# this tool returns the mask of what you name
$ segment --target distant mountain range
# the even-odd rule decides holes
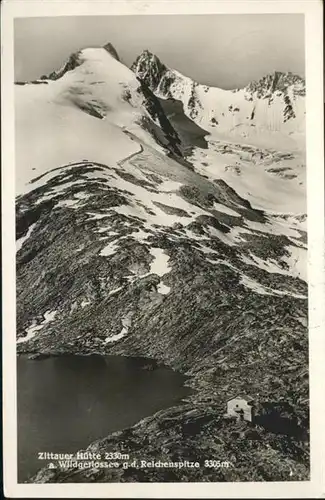
[[[275,72],[264,77],[259,82],[253,82],[244,88],[229,91],[200,84],[174,70],[167,67],[160,61],[158,57],[148,51],[144,51],[136,60],[131,68],[150,88],[156,95],[165,99],[172,98],[182,101],[186,114],[197,123],[210,132],[215,131],[224,133],[247,136],[265,131],[288,133],[304,132],[305,98],[305,82],[301,77],[288,73]]]
[[[263,77],[258,81],[254,81],[241,89],[225,90],[200,84],[163,64],[157,56],[146,49],[140,54],[130,68],[141,81],[146,84],[147,95],[151,91],[158,98],[165,100],[175,100],[182,104],[183,110],[187,116],[206,131],[213,133],[225,134],[237,137],[247,137],[259,135],[264,132],[278,133],[291,135],[303,134],[305,130],[305,80],[297,75],[276,71]],[[60,70],[52,72],[49,76],[43,75],[40,80],[56,80],[62,77],[67,71],[71,71],[81,63],[80,53],[72,54]],[[109,43],[103,48],[118,61],[120,61],[116,49]],[[156,101],[153,108],[160,108]],[[146,95],[148,99],[152,101],[152,96]],[[158,118],[160,113],[156,110]]]

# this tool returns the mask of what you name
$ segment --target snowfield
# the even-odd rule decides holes
[[[70,104],[50,102],[53,97],[51,86],[55,86],[57,82],[53,82],[47,86],[25,87],[17,87],[16,102],[16,144],[20,146],[16,148],[16,191],[18,195],[32,187],[25,187],[32,178],[69,163],[90,159],[99,163],[108,164],[115,163],[126,155],[136,151],[136,146],[119,128],[105,120],[100,120],[87,114]],[[50,89],[49,95],[39,96],[39,87]],[[109,143],[110,147],[104,146]]]
[[[46,84],[15,86],[15,114],[16,146],[16,191],[18,195],[26,190],[26,185],[32,178],[63,165],[89,159],[96,162],[109,165],[137,152],[139,146],[123,130],[128,129],[134,132],[143,140],[157,147],[152,137],[138,124],[144,117],[150,118],[143,104],[143,96],[137,92],[140,85],[133,72],[117,61],[104,49],[86,49],[80,52],[81,65],[63,75],[60,79],[53,81],[47,79]],[[90,114],[94,110],[101,113],[102,120]]]
[[[294,153],[294,158],[274,163],[261,159],[257,163],[238,157],[238,150],[230,145],[228,153],[220,153],[220,147],[216,149],[214,145],[209,142],[209,151],[196,148],[191,159],[196,171],[213,179],[222,179],[234,189],[241,196],[250,201],[254,208],[261,209],[274,213],[306,214],[306,186],[305,157],[303,152]],[[289,171],[293,178],[284,178],[278,174],[270,172],[272,167],[280,170],[281,166]]]

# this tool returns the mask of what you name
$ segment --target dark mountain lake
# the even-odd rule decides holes
[[[38,459],[38,452],[72,453],[85,448],[93,441],[104,437],[110,433],[132,425],[145,417],[165,408],[171,407],[193,391],[183,385],[186,379],[180,374],[168,368],[159,366],[152,370],[143,369],[150,361],[142,359],[117,356],[77,356],[69,355],[32,360],[25,356],[17,357],[18,411],[18,478],[21,483],[49,463]]]

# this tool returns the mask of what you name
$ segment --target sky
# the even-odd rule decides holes
[[[72,52],[89,47],[100,47],[109,42],[114,45],[122,62],[129,66],[144,49],[148,49],[155,54],[168,66],[201,83],[226,89],[241,88],[250,82],[276,70],[285,72],[290,71],[304,77],[304,16],[300,14],[221,14],[217,15],[166,15],[154,16],[150,15],[116,16],[76,16],[29,18],[16,18],[14,31],[15,81],[35,79],[61,67]]]

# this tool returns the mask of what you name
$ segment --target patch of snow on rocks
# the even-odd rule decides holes
[[[90,220],[95,220],[102,219],[111,215],[110,213],[104,213],[106,214],[100,213],[87,212],[87,215],[92,216],[87,219]]]
[[[110,227],[102,227],[98,229],[97,228],[96,232],[101,233],[105,233],[105,236],[109,237],[110,236],[115,236],[119,234],[118,232],[114,231],[110,231]]]
[[[284,257],[282,260],[286,262],[290,267],[291,272],[292,276],[297,277],[303,280],[307,283],[307,249],[302,247],[298,247],[293,245],[291,245],[285,248],[290,251],[290,257]]]
[[[293,293],[288,291],[278,290],[273,289],[268,287],[265,287],[256,281],[252,279],[245,275],[242,275],[240,280],[241,284],[259,294],[264,295],[290,296],[300,299],[307,299],[307,297],[303,295]]]
[[[17,340],[17,344],[26,342],[30,340],[36,335],[37,331],[41,330],[44,326],[54,320],[57,311],[46,311],[44,315],[44,320],[39,325],[35,325],[35,322],[28,328],[25,330],[27,334],[26,336]]]
[[[150,235],[150,233],[147,233],[145,232],[141,229],[139,229],[139,230],[129,235],[129,236],[134,238],[141,243],[147,240],[147,239]]]
[[[82,192],[78,192],[80,193],[75,193],[74,196],[75,198],[80,199],[80,200],[89,198],[92,194],[91,193],[89,194]]]
[[[106,338],[104,341],[104,343],[109,343],[114,342],[121,339],[126,336],[128,332],[131,325],[131,318],[127,316],[122,319],[122,328],[121,332],[110,337],[106,337]]]
[[[111,242],[108,245],[102,249],[100,253],[101,256],[108,256],[112,255],[117,252],[117,247],[116,240],[115,240]]]
[[[292,271],[284,269],[279,266],[276,261],[269,259],[271,260],[264,260],[261,258],[254,255],[250,254],[250,257],[248,257],[243,255],[241,256],[241,260],[245,263],[249,265],[252,265],[268,272],[269,273],[273,273],[285,275],[292,275]]]
[[[121,339],[125,336],[127,332],[125,328],[123,328],[119,334],[116,334],[110,337],[107,337],[104,341],[104,343],[109,343],[114,342]]]
[[[16,252],[18,252],[22,247],[24,243],[30,236],[36,224],[35,222],[33,225],[32,223],[28,230],[26,234],[26,235],[23,236],[16,241]]]
[[[124,287],[119,287],[115,289],[114,289],[109,292],[108,296],[110,296],[114,295]]]
[[[55,208],[60,207],[72,207],[76,206],[79,202],[79,200],[76,200],[69,199],[65,200],[61,200],[56,204]]]
[[[171,269],[168,265],[169,260],[169,256],[165,254],[165,253],[161,248],[157,248],[154,247],[150,248],[150,253],[154,258],[153,262],[151,262],[150,267],[150,274],[156,274],[159,276],[163,276],[171,271]]]
[[[225,206],[225,205],[215,202],[214,203],[213,208],[218,211],[229,215],[237,217],[242,217],[238,213],[230,208]]]
[[[159,293],[163,295],[167,295],[170,291],[171,289],[170,287],[166,285],[161,282],[160,282],[157,287],[158,294]]]
[[[219,239],[226,244],[230,246],[235,246],[236,244],[236,242],[234,238],[232,238],[231,233],[224,233],[221,231],[209,225],[208,228],[208,230],[211,236],[215,236]]]

